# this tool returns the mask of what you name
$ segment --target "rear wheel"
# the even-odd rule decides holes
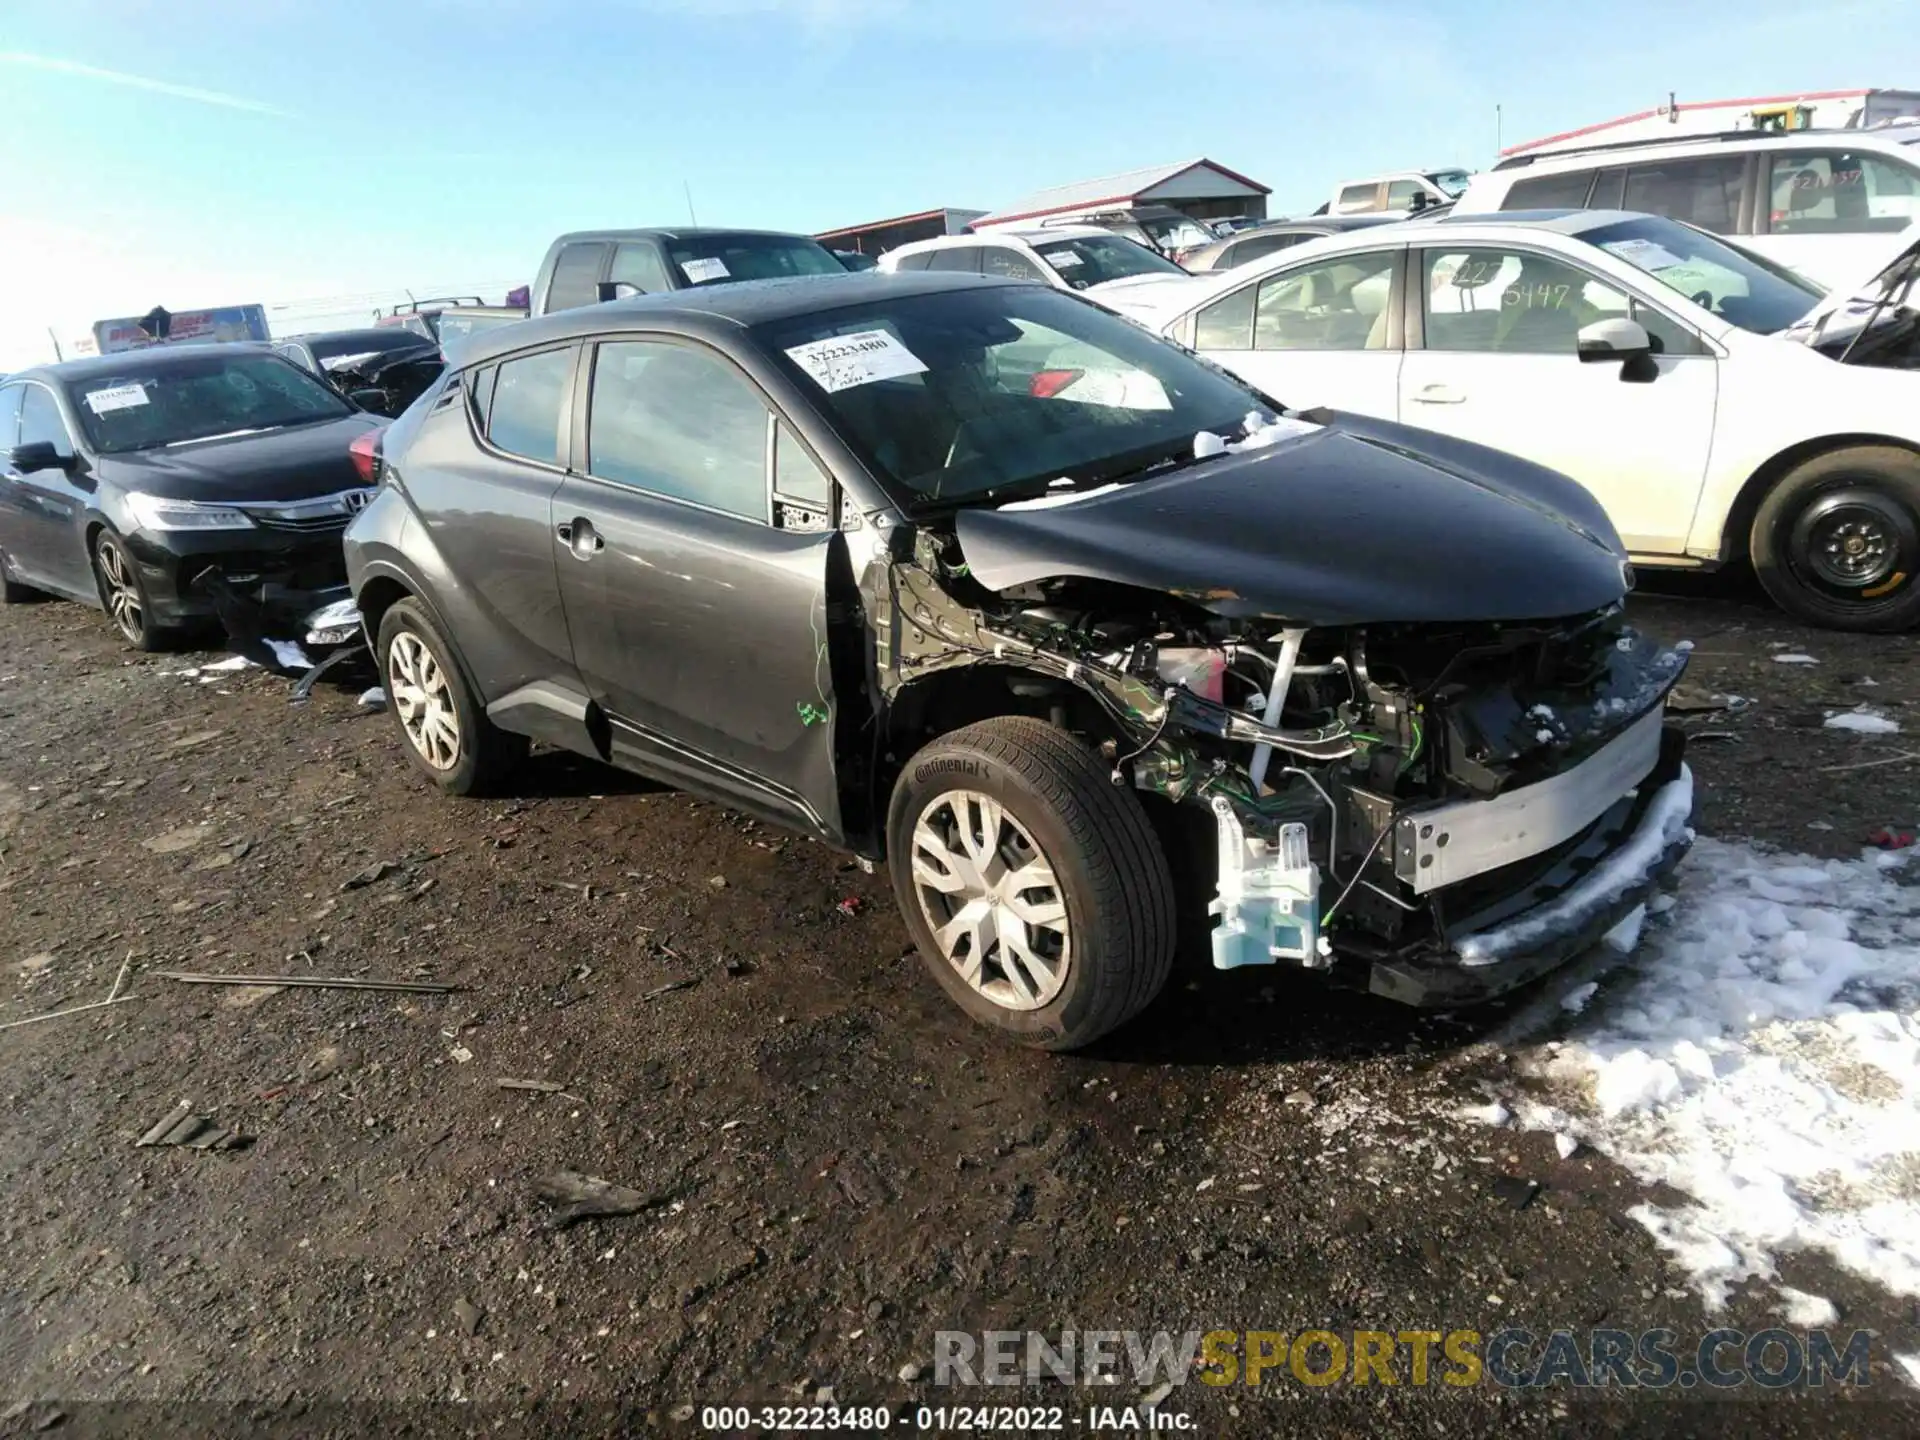
[[[494,727],[469,687],[449,645],[419,602],[409,597],[392,604],[381,619],[377,649],[388,698],[388,709],[398,727],[410,761],[440,788],[455,795],[486,795],[501,788],[528,753],[528,740]]]
[[[1860,445],[1818,456],[1793,469],[1768,492],[1755,517],[1749,543],[1756,572],[1771,597],[1788,613],[1822,627],[1867,632],[1899,632],[1920,623],[1920,456],[1896,447]]]
[[[975,1019],[1022,1043],[1059,1051],[1083,1047],[1141,1011],[1163,987],[1172,963],[1175,938],[1173,887],[1165,856],[1137,796],[1117,786],[1089,748],[1062,730],[1027,717],[1004,717],[965,727],[931,742],[910,760],[895,786],[889,816],[890,867],[898,902],[926,964],[946,993]]]
[[[136,562],[118,533],[104,527],[95,537],[92,549],[96,585],[106,614],[130,645],[147,652],[166,649],[177,641],[181,632],[154,620],[148,592]]]

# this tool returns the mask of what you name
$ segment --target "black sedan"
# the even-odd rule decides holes
[[[330,384],[361,408],[382,416],[397,416],[437,379],[443,367],[440,342],[407,329],[392,327],[371,327],[298,336],[275,342],[274,351]]]
[[[1692,788],[1661,707],[1685,660],[1625,624],[1626,551],[1593,496],[1560,474],[1464,441],[1359,416],[1283,413],[1273,400],[1084,298],[1031,283],[927,272],[829,277],[701,289],[575,309],[476,338],[439,385],[382,435],[379,492],[345,535],[350,577],[410,762],[450,794],[485,793],[540,739],[674,783],[889,864],[902,913],[935,979],[968,1014],[1023,1042],[1061,1049],[1085,1044],[1142,1009],[1167,980],[1178,926],[1169,854],[1213,864],[1213,964],[1304,967],[1411,1003],[1450,1004],[1503,992],[1570,958],[1627,915],[1686,847]]]
[[[376,421],[308,373],[256,345],[211,345],[143,350],[45,366],[10,376],[0,389],[0,575],[9,603],[47,593],[103,607],[133,646],[155,650],[194,625],[222,615],[216,600],[236,595],[298,615],[329,598],[345,578],[340,532],[369,497]]]

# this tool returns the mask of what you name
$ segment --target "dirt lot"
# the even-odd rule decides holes
[[[96,613],[50,603],[0,612],[0,1023],[107,997],[128,956],[130,1002],[0,1033],[0,1432],[153,1433],[612,1433],[606,1407],[630,1407],[626,1425],[690,1434],[689,1406],[831,1397],[840,1404],[975,1400],[900,1379],[942,1329],[1421,1329],[1668,1325],[1683,1335],[1779,1323],[1759,1292],[1710,1320],[1627,1211],[1643,1192],[1604,1159],[1452,1118],[1501,1068],[1502,1010],[1428,1018],[1279,972],[1219,974],[1192,960],[1152,1011],[1090,1055],[1058,1058],[1011,1049],[970,1028],[919,970],[885,884],[820,846],[565,756],[537,757],[519,799],[461,804],[434,794],[403,765],[388,719],[358,711],[352,682],[291,708],[284,680],[259,672],[182,676],[214,655],[129,656]],[[1868,700],[1920,731],[1920,670],[1911,641],[1855,639],[1797,629],[1744,595],[1698,587],[1635,604],[1656,634],[1696,641],[1691,685],[1757,703],[1695,718],[1701,832],[1850,856],[1875,824],[1920,818],[1920,763],[1832,769],[1899,754],[1902,740],[1821,729],[1823,714]],[[1917,1421],[1886,1354],[1920,1349],[1914,1307],[1812,1257],[1786,1258],[1781,1273],[1877,1332],[1873,1385],[1751,1407],[1677,1393],[1605,1399],[1587,1393],[1186,1387],[1170,1400],[1204,1434],[1476,1432],[1491,1422],[1530,1433],[1909,1433]],[[169,968],[427,979],[463,987],[447,995],[190,987],[151,974]],[[643,1214],[555,1229],[532,1183],[561,1168],[607,1177],[656,1200]],[[254,1143],[226,1151],[133,1146],[178,1100]],[[1501,1176],[1544,1186],[1523,1210],[1493,1192]],[[556,1082],[562,1093],[500,1089],[502,1077]],[[1777,648],[1818,656],[1816,666],[1773,661]]]

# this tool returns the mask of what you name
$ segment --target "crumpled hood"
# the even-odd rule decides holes
[[[955,519],[960,548],[974,578],[995,591],[1053,577],[1084,576],[1183,596],[1223,615],[1285,618],[1307,624],[1539,619],[1584,613],[1621,600],[1628,588],[1625,552],[1599,504],[1576,483],[1553,471],[1482,446],[1386,421],[1317,411],[1330,423],[1298,438],[1045,507],[962,510]]]
[[[1779,335],[1783,338],[1805,344],[1819,327],[1829,334],[1840,328],[1855,329],[1879,301],[1889,283],[1898,284],[1908,277],[1920,246],[1920,221],[1916,221],[1898,234],[1888,237],[1888,243],[1854,281],[1833,288],[1826,297]]]
[[[101,475],[124,488],[170,498],[228,501],[289,501],[330,494],[364,485],[349,453],[349,445],[359,435],[384,423],[366,414],[353,414],[332,421],[154,450],[100,456]]]

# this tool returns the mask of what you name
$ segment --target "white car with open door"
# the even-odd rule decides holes
[[[1920,623],[1920,376],[1908,298],[1918,226],[1903,238],[1877,289],[1831,313],[1824,294],[1793,273],[1680,222],[1618,211],[1588,211],[1516,217],[1456,214],[1311,242],[1184,291],[1115,305],[1296,409],[1318,406],[1393,419],[1493,446],[1563,471],[1596,495],[1639,564],[1706,569],[1749,557],[1771,597],[1807,622],[1863,631],[1897,631]],[[1872,343],[1845,343],[1864,326]]]

